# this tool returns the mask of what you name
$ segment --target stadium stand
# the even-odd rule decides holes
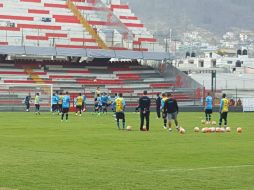
[[[5,63],[0,64],[1,69],[0,74],[0,83],[3,84],[53,84],[54,90],[60,92],[65,91],[69,91],[73,100],[76,95],[85,91],[85,93],[88,99],[88,106],[92,107],[94,103],[94,93],[97,87],[100,87],[101,91],[110,94],[112,98],[114,94],[122,92],[128,103],[127,106],[133,108],[137,106],[138,99],[142,94],[143,90],[148,90],[148,95],[155,99],[157,93],[159,93],[174,90],[174,95],[177,100],[183,104],[194,104],[196,93],[192,88],[182,88],[182,86],[177,86],[176,80],[176,76],[165,78],[153,68],[141,65],[137,62],[121,62],[121,61],[106,63],[83,63],[75,64],[63,61],[56,61],[52,62],[48,61],[37,62],[35,61],[17,60],[15,61],[5,61]],[[16,107],[22,107],[22,101],[28,93],[26,90],[14,89],[17,90],[15,99]],[[13,103],[12,98],[6,99],[5,94],[1,94],[1,106]],[[30,73],[28,73],[26,68],[30,68]],[[34,79],[34,74],[38,78]]]
[[[196,91],[200,86],[189,84],[184,86],[181,79],[185,79],[184,85],[188,83],[189,77],[180,75],[175,70],[166,76],[155,68],[141,64],[137,60],[157,60],[168,60],[171,55],[165,51],[160,44],[135,15],[127,4],[123,3],[119,0],[11,0],[2,0],[0,4],[0,92],[0,107],[7,108],[10,104],[14,109],[23,107],[22,102],[24,98],[29,92],[35,93],[37,84],[46,84],[53,85],[54,91],[69,91],[73,99],[76,94],[86,92],[89,107],[93,105],[94,91],[99,86],[102,92],[112,94],[122,92],[128,103],[128,107],[136,107],[138,98],[144,90],[148,90],[148,94],[153,98],[159,93],[166,91],[173,91],[175,97],[183,104],[193,104],[199,97]],[[22,87],[7,87],[7,84],[34,84],[35,86],[30,88]],[[43,105],[48,107],[49,102],[44,101]],[[46,97],[47,93],[41,95]]]
[[[10,4],[8,0],[2,0],[0,8],[1,12],[0,17],[0,34],[1,38],[0,45],[11,45],[43,47],[77,48],[98,49],[128,50],[141,51],[161,51],[162,49],[154,38],[134,15],[127,5],[123,4],[119,1],[113,1],[109,2],[104,0],[88,1],[84,1],[70,0],[66,1],[60,0],[14,0]]]

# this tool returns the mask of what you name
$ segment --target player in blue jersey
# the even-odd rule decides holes
[[[102,109],[103,113],[107,112],[107,107],[108,97],[106,93],[103,93],[102,97],[101,95],[101,99]]]
[[[115,102],[117,98],[119,98],[118,94],[116,92],[114,98],[114,99],[112,103],[112,110],[114,114],[115,117],[116,104]]]
[[[52,113],[55,114],[53,113],[58,111],[58,103],[59,99],[58,95],[57,95],[54,93],[53,92],[52,99]]]
[[[96,96],[95,101],[94,109],[95,113],[97,112],[99,116],[102,108],[102,103],[101,99],[100,94],[97,94],[97,98]]]
[[[68,121],[68,114],[70,106],[70,97],[67,91],[66,94],[63,96],[62,101],[62,115],[61,120],[62,122],[65,114],[66,116],[66,121]]]
[[[206,121],[210,122],[211,120],[211,116],[213,112],[213,99],[211,95],[210,97],[210,93],[208,93],[206,98],[205,101],[205,113]]]
[[[87,98],[85,94],[86,93],[83,94],[83,98],[82,111],[85,112],[86,110],[86,102]]]
[[[112,103],[112,99],[109,93],[107,96],[107,107],[113,106],[112,105],[113,101]]]

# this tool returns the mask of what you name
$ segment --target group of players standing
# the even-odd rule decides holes
[[[99,87],[98,87],[95,94],[94,112],[99,114],[102,112],[107,112],[107,108],[111,106],[116,118],[117,124],[118,129],[120,129],[120,120],[122,120],[122,128],[125,129],[125,115],[126,103],[122,93],[116,94],[113,101],[110,96],[105,93],[101,94]],[[162,98],[158,93],[156,100],[156,109],[158,120],[162,115],[163,123],[163,128],[172,131],[172,122],[174,121],[177,130],[181,129],[180,128],[177,117],[178,115],[179,109],[177,101],[173,98],[171,93],[162,93]],[[71,98],[67,91],[64,95],[62,92],[59,95],[55,92],[52,96],[52,114],[56,113],[61,114],[61,121],[63,121],[65,115],[66,122],[68,119],[68,115],[70,107]],[[147,91],[144,91],[142,96],[139,98],[138,107],[136,108],[140,113],[140,131],[149,131],[150,127],[150,114],[151,100],[148,96]],[[220,103],[220,111],[219,127],[221,127],[224,119],[224,127],[227,127],[227,119],[229,108],[229,102],[224,93]],[[74,100],[74,105],[76,108],[76,115],[81,116],[82,112],[86,111],[86,96],[80,93]],[[213,100],[212,96],[208,93],[205,99],[205,114],[206,122],[211,122],[211,116],[213,112]],[[37,92],[34,99],[35,109],[35,113],[40,115],[40,96]],[[26,111],[29,111],[30,107],[30,102],[31,98],[30,94],[24,99],[26,106]],[[146,125],[144,126],[145,121],[146,121]]]
[[[222,97],[220,101],[219,114],[220,112],[219,125],[220,129],[222,127],[223,119],[224,121],[224,128],[227,128],[228,120],[229,104],[229,100],[227,98],[225,93],[221,95],[223,96]],[[213,106],[213,97],[208,93],[206,98],[205,101],[205,115],[206,121],[209,125],[210,124],[212,120]]]
[[[172,121],[174,121],[177,129],[179,129],[178,121],[177,120],[178,110],[178,105],[176,100],[172,97],[171,93],[163,93],[161,98],[160,99],[160,94],[156,95],[158,96],[156,100],[158,117],[159,119],[162,111],[163,120],[164,124],[164,128],[170,130],[168,131],[172,131]],[[140,112],[140,131],[149,131],[150,129],[150,114],[151,100],[148,96],[148,95],[147,91],[144,91],[142,96],[139,99],[138,106],[135,110]],[[125,129],[125,119],[124,112],[126,103],[122,97],[121,93],[119,97],[115,102],[116,108],[116,115],[117,125],[120,130],[119,121],[121,119],[123,119],[123,129]]]
[[[177,117],[178,115],[179,109],[177,101],[173,98],[171,93],[162,93],[162,97],[160,97],[160,94],[157,94],[156,105],[156,110],[158,119],[162,117],[161,116],[162,114],[163,123],[163,127],[164,129],[168,129],[171,133],[172,129],[172,121],[174,121],[177,130],[179,130],[180,129]]]
[[[163,122],[163,126],[166,130],[168,127],[169,131],[172,131],[172,121],[174,120],[176,128],[178,131],[180,128],[178,122],[177,117],[179,110],[178,105],[176,100],[171,97],[171,93],[163,93],[161,99],[160,94],[157,94],[156,104],[156,108],[157,116],[159,119],[161,116],[161,111],[162,113]],[[222,94],[222,97],[220,101],[219,114],[220,114],[219,123],[219,128],[223,127],[222,126],[223,121],[224,119],[224,128],[227,128],[228,120],[229,105],[229,101],[226,96],[226,94]],[[206,123],[211,124],[213,110],[213,106],[214,102],[213,101],[213,97],[208,93],[206,98],[205,99],[205,107],[204,107]],[[167,124],[168,122],[168,126],[167,128]]]

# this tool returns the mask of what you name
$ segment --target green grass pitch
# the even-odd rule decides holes
[[[230,190],[254,190],[254,134],[253,121],[254,113],[229,113],[229,126],[233,128],[231,133],[213,134],[193,133],[193,127],[201,126],[200,122],[204,113],[180,113],[179,117],[180,125],[186,129],[186,134],[182,135],[174,131],[170,133],[162,128],[162,121],[155,118],[155,114],[151,114],[151,132],[138,132],[139,120],[139,115],[134,113],[126,113],[127,125],[133,126],[134,130],[130,132],[117,130],[112,113],[98,117],[87,112],[81,117],[77,117],[71,114],[69,121],[61,123],[58,116],[53,116],[49,113],[43,113],[39,116],[35,116],[34,113],[0,113],[0,189],[37,190],[156,190]],[[238,126],[243,128],[243,134],[235,133]],[[214,114],[214,119],[218,120],[218,114]]]

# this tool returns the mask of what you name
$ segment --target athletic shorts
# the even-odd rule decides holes
[[[53,104],[52,107],[52,111],[53,111],[57,110],[58,106],[57,104]]]
[[[224,112],[222,113],[221,114],[221,119],[227,120],[228,112]]]
[[[173,120],[177,120],[177,114],[178,116],[177,112],[173,113],[167,113],[167,118],[169,121]]]
[[[35,107],[38,111],[40,109],[40,105],[39,104],[35,104]]]
[[[205,113],[208,114],[212,114],[213,112],[213,110],[211,109],[205,109]]]
[[[116,115],[116,119],[125,119],[125,114],[122,112],[117,112]]]
[[[78,105],[77,104],[76,109],[82,110],[82,105]]]
[[[167,119],[167,114],[162,111],[162,117],[163,119]]]
[[[68,113],[69,112],[69,108],[63,108],[62,111],[62,113]]]

